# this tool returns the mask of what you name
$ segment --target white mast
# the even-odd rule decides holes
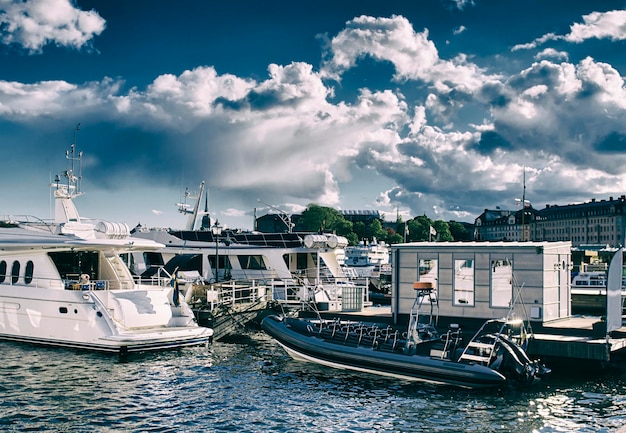
[[[80,190],[82,178],[82,151],[76,154],[76,139],[77,133],[80,128],[80,122],[76,127],[74,133],[74,140],[69,151],[66,151],[66,157],[70,162],[70,169],[63,171],[62,175],[64,184],[58,175],[56,175],[54,183],[50,186],[54,188],[55,206],[55,223],[59,225],[70,223],[81,223],[80,217],[72,199],[84,193]],[[76,162],[78,165],[78,174],[76,173],[75,168]]]

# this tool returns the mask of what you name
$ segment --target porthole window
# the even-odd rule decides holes
[[[2,283],[5,281],[6,277],[7,265],[6,261],[2,260],[1,262],[0,260],[0,283]]]
[[[12,284],[16,284],[17,283],[19,279],[20,265],[19,261],[14,261],[12,267],[11,278]]]
[[[34,265],[33,261],[29,260],[26,265],[24,280],[26,284],[30,284],[32,282],[33,278]]]

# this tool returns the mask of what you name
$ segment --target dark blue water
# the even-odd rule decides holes
[[[13,432],[402,432],[613,432],[626,424],[626,375],[600,374],[585,377],[559,374],[525,392],[466,391],[454,388],[399,381],[320,367],[291,360],[278,345],[262,333],[252,333],[230,343],[217,342],[208,348],[200,347],[153,354],[136,355],[123,361],[113,356],[0,342],[0,431]]]

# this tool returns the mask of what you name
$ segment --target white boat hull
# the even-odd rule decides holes
[[[138,290],[118,291],[89,291],[55,290],[18,286],[4,286],[0,291],[0,339],[109,352],[126,353],[204,344],[208,343],[213,333],[211,329],[193,325],[189,323],[176,323],[179,318],[173,317],[169,306],[166,313],[155,308],[141,314],[136,312],[134,321],[137,326],[142,314],[150,319],[146,327],[135,326],[131,327],[125,326],[119,306],[108,305],[101,299],[134,292]],[[154,299],[160,299],[163,289],[154,288]],[[194,316],[179,317],[189,322]],[[150,316],[160,316],[161,326],[155,323],[160,319]]]

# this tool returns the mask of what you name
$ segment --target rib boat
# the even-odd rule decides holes
[[[436,301],[432,289],[419,287],[411,314],[407,331],[401,332],[389,326],[341,320],[317,320],[273,315],[265,318],[261,324],[262,329],[279,343],[293,359],[317,363],[325,366],[387,376],[406,380],[421,381],[473,389],[527,386],[549,373],[549,369],[538,362],[530,360],[520,344],[515,341],[516,332],[523,338],[525,332],[522,321],[488,320],[467,343],[463,345],[461,328],[453,326],[444,334],[439,334],[435,328],[431,317],[428,322],[421,321],[419,310],[424,303],[433,305]]]
[[[147,280],[140,280],[133,275],[123,257],[135,250],[148,251],[163,248],[162,244],[147,240],[131,239],[128,226],[122,223],[94,222],[81,218],[72,200],[80,193],[80,169],[75,173],[74,164],[79,164],[83,153],[75,154],[75,142],[65,156],[71,163],[71,168],[63,173],[63,181],[58,177],[52,185],[55,199],[55,222],[47,222],[34,218],[22,218],[8,217],[0,222],[0,339],[123,354],[206,344],[210,342],[213,330],[198,326],[192,311],[179,294],[174,280],[167,274]]]

